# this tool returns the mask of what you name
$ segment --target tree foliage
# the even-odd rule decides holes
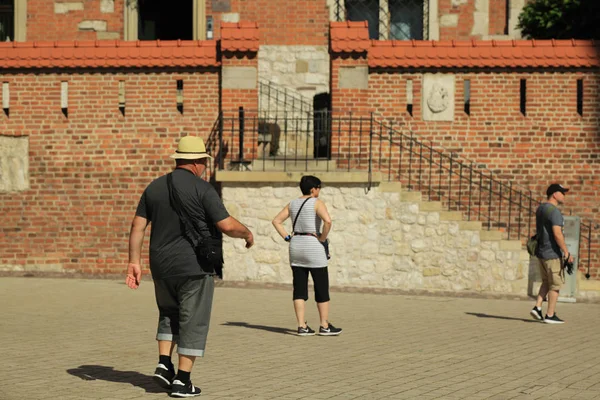
[[[519,17],[519,27],[524,37],[531,39],[600,39],[600,0],[533,0],[528,2]]]

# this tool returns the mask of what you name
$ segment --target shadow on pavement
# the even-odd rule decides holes
[[[295,335],[296,331],[285,328],[274,327],[261,325],[257,325],[251,324],[244,322],[227,322],[221,325],[226,326],[231,326],[244,327],[246,328],[262,330],[270,332],[291,335]]]
[[[83,380],[100,380],[119,383],[127,383],[143,389],[148,393],[164,393],[168,391],[159,387],[153,380],[151,376],[142,374],[135,371],[123,371],[115,370],[114,367],[110,367],[97,365],[82,365],[76,368],[66,370],[66,372]]]
[[[474,313],[466,312],[465,314],[476,316],[480,318],[490,318],[508,320],[512,320],[525,322],[530,323],[540,323],[540,321],[536,321],[531,319],[517,318],[502,316],[491,315],[480,313]]]

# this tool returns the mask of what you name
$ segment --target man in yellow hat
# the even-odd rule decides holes
[[[179,140],[177,151],[169,157],[176,159],[176,169],[171,173],[160,177],[150,183],[141,196],[131,228],[129,240],[129,262],[127,270],[126,284],[133,289],[139,288],[141,277],[141,250],[147,224],[152,223],[149,249],[150,267],[155,287],[156,300],[159,311],[159,319],[157,337],[159,352],[159,362],[154,375],[154,380],[165,389],[171,389],[172,397],[192,397],[200,395],[200,389],[191,383],[190,375],[196,356],[203,356],[209,326],[214,288],[214,264],[222,258],[220,243],[214,242],[210,229],[214,226],[229,237],[245,239],[247,249],[254,244],[253,235],[249,229],[229,215],[222,201],[213,187],[201,178],[211,157],[207,154],[203,139],[187,135]],[[176,343],[179,356],[177,375],[170,357]]]

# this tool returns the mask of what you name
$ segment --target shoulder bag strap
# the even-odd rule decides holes
[[[293,222],[292,232],[296,231],[295,230],[295,228],[296,222],[299,216],[302,209],[306,203],[311,197],[309,197],[303,202],[299,209],[295,218]]]
[[[170,204],[177,214],[179,218],[181,227],[185,227],[184,231],[184,235],[187,236],[186,232],[191,232],[196,233],[198,238],[197,241],[201,237],[198,232],[195,225],[190,220],[189,216],[182,205],[181,200],[177,192],[174,187],[172,173],[167,174],[167,185],[168,187]],[[194,242],[193,237],[192,239],[192,245]]]

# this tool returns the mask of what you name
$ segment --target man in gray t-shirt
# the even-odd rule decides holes
[[[536,209],[536,232],[538,243],[536,255],[539,260],[539,264],[542,282],[537,299],[536,304],[530,313],[533,318],[549,323],[559,324],[564,322],[555,313],[556,304],[564,278],[563,265],[563,259],[573,263],[573,256],[568,252],[563,233],[564,219],[557,205],[563,205],[565,194],[570,190],[558,184],[551,184],[546,191],[548,200]],[[548,301],[548,307],[545,319],[541,309],[543,301],[547,295]]]
[[[203,356],[209,327],[214,287],[212,263],[196,254],[198,243],[207,243],[212,236],[213,227],[230,237],[245,239],[247,249],[253,246],[254,240],[251,231],[228,213],[214,188],[202,179],[211,158],[207,153],[203,140],[199,137],[185,136],[179,140],[177,151],[169,157],[176,159],[176,168],[171,174],[159,177],[149,184],[141,196],[131,228],[129,242],[129,261],[127,271],[126,283],[132,290],[139,287],[142,274],[140,264],[146,226],[151,223],[151,230],[149,247],[150,263],[159,315],[157,334],[159,361],[153,377],[156,383],[166,389],[170,389],[172,397],[194,397],[200,395],[201,390],[192,384],[190,376],[196,357]],[[170,357],[176,344],[179,357],[177,375]],[[176,192],[179,199],[178,203],[174,200]]]

